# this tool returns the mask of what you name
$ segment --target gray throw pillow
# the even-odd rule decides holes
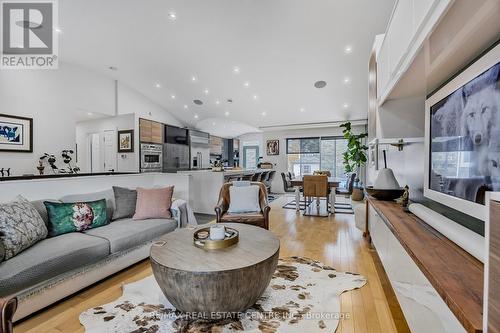
[[[229,188],[230,196],[230,204],[228,210],[229,213],[239,213],[260,212],[261,210],[259,200],[259,192],[260,188],[256,185],[249,185],[251,186],[238,187],[232,186]]]
[[[126,188],[118,187],[113,186],[113,190],[115,199],[115,209],[113,213],[112,220],[127,218],[131,218],[135,213],[136,209],[137,195],[137,191]]]
[[[7,203],[0,204],[0,241],[4,247],[5,253],[4,260],[8,260],[24,250],[30,247],[39,241],[46,238],[48,231],[46,226],[40,215],[33,205],[27,200],[20,195],[14,201]]]

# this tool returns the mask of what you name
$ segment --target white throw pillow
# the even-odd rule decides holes
[[[256,212],[260,212],[261,210],[259,202],[259,186],[255,185],[245,186],[241,187],[235,186],[231,186],[229,190],[230,194],[230,205],[228,211],[230,213],[239,213]]]

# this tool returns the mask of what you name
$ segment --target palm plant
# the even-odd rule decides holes
[[[359,168],[367,163],[367,155],[364,153],[369,149],[366,145],[362,143],[362,139],[368,136],[368,133],[354,134],[352,131],[352,126],[350,122],[347,122],[340,125],[343,129],[343,135],[347,142],[347,149],[343,155],[343,162],[346,173],[357,172],[356,181],[357,184],[359,181]]]

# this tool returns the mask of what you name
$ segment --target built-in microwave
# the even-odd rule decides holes
[[[163,145],[157,144],[141,144],[141,157],[140,166],[141,172],[162,172],[163,158]]]

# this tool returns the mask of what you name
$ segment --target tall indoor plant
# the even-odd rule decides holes
[[[368,136],[368,133],[354,134],[352,130],[352,125],[349,121],[340,125],[341,128],[343,128],[343,135],[347,142],[347,149],[343,155],[343,162],[346,173],[356,172],[356,184],[360,183],[359,182],[359,171],[360,167],[366,164],[367,160],[367,156],[365,152],[369,149],[364,143],[363,145],[362,139]]]

